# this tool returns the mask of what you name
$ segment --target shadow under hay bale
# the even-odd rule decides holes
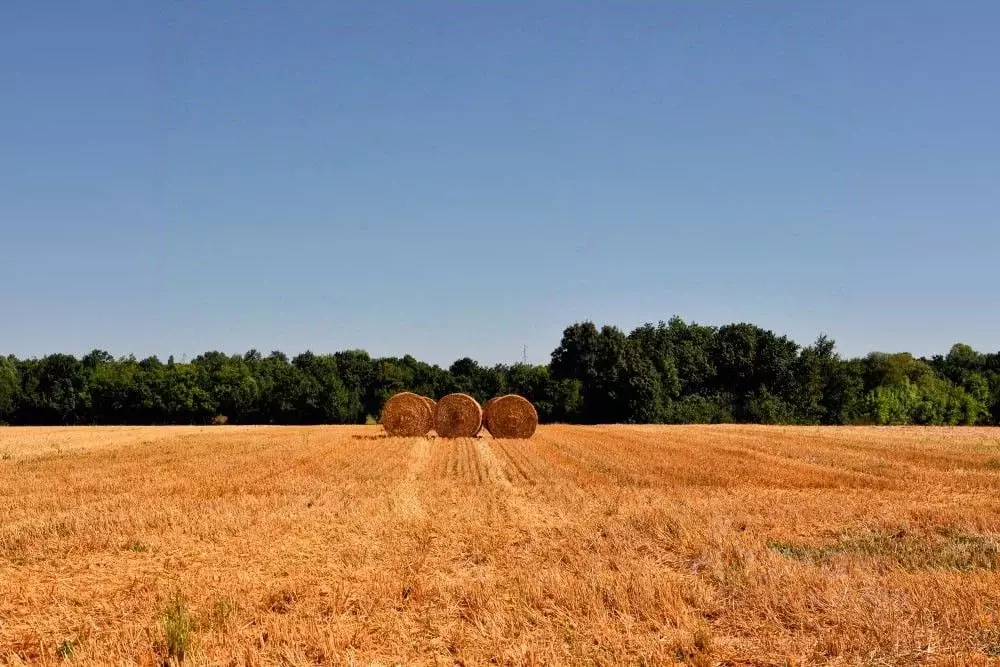
[[[402,392],[391,397],[384,406],[381,416],[381,423],[389,435],[400,437],[415,437],[427,435],[433,426],[433,413],[425,398],[410,392]]]
[[[482,426],[482,410],[474,398],[466,394],[456,393],[447,395],[438,401],[435,413],[434,428],[440,436],[449,438],[464,437],[473,437],[477,435]]]
[[[519,395],[511,394],[492,399],[487,404],[485,420],[488,430],[495,438],[514,439],[524,439],[531,438],[538,426],[538,414],[531,402]]]

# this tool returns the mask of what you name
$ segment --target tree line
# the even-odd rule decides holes
[[[390,396],[404,389],[437,398],[451,392],[467,392],[480,401],[505,393],[523,394],[537,406],[542,422],[588,423],[716,423],[1000,425],[1000,353],[981,353],[964,344],[955,344],[947,354],[919,359],[908,353],[873,353],[861,358],[840,358],[833,340],[822,336],[806,347],[753,324],[739,323],[717,327],[688,323],[676,317],[666,322],[642,325],[629,333],[584,321],[567,327],[547,366],[523,364],[484,366],[466,357],[445,368],[408,357],[373,358],[363,350],[351,350],[328,354],[303,353],[291,358],[278,351],[265,356],[253,350],[239,356],[209,351],[186,363],[156,358],[114,357],[98,349],[82,357],[57,353],[40,358],[0,357],[0,423],[16,425],[107,424],[345,424],[373,422]]]

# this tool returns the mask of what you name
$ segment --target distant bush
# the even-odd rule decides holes
[[[730,423],[734,420],[731,411],[718,399],[712,399],[697,395],[683,397],[673,402],[667,410],[667,423]]]

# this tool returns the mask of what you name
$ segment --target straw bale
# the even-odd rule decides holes
[[[531,402],[519,395],[510,394],[493,399],[488,404],[486,419],[490,433],[497,438],[526,439],[532,437],[538,424],[538,414]]]
[[[441,437],[473,437],[477,435],[482,425],[482,410],[474,398],[466,394],[457,393],[447,395],[438,401],[435,413],[434,428]]]
[[[423,436],[430,432],[433,425],[433,412],[425,398],[410,392],[402,392],[391,397],[384,406],[381,416],[381,422],[386,431],[390,436],[409,437]]]

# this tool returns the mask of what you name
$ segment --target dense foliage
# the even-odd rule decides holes
[[[0,357],[0,422],[15,424],[177,424],[221,422],[249,424],[363,423],[378,415],[384,402],[395,392],[409,390],[434,397],[460,390],[483,400],[502,393],[520,393],[534,402],[544,422],[629,423],[744,422],[822,424],[1000,424],[1000,353],[984,354],[957,343],[947,355],[920,360],[909,354],[873,353],[861,359],[841,359],[832,340],[822,337],[807,347],[748,323],[705,327],[675,318],[666,323],[647,324],[627,334],[614,327],[579,322],[567,328],[548,366],[504,365],[486,367],[464,357],[445,369],[410,358],[372,358],[364,351],[349,350],[325,356],[306,352],[291,359],[279,352],[236,355],[208,352],[187,363],[128,357],[117,359],[98,349],[81,358],[56,353],[37,360]]]

